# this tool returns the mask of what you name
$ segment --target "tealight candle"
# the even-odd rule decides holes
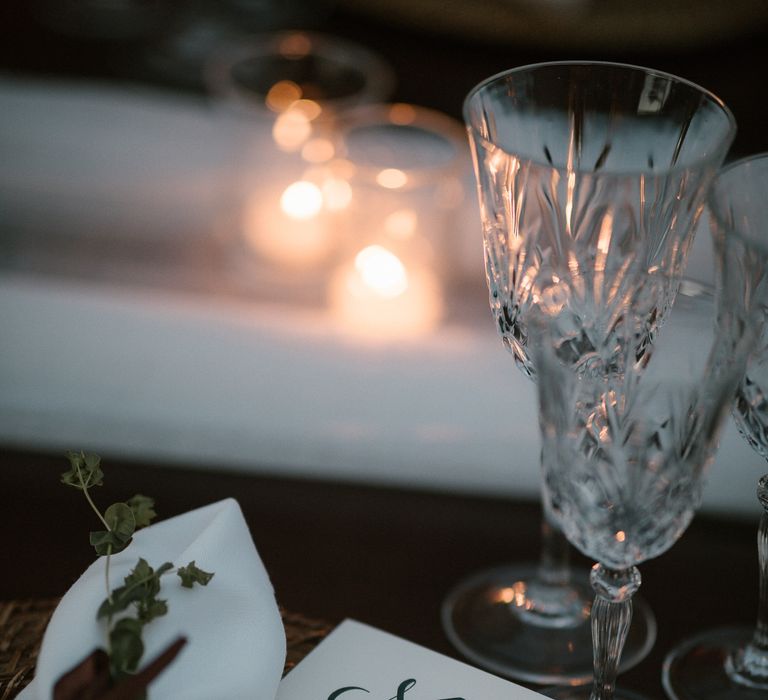
[[[387,64],[369,49],[341,39],[297,30],[241,39],[212,53],[203,71],[208,89],[233,120],[229,123],[238,139],[237,171],[233,180],[232,213],[225,222],[235,221],[238,263],[257,271],[261,284],[269,277],[273,287],[298,281],[282,274],[284,268],[302,268],[305,283],[313,271],[317,280],[332,253],[340,248],[340,226],[331,224],[331,218],[341,216],[353,197],[345,173],[330,166],[341,161],[336,151],[337,115],[359,105],[384,101],[393,87],[393,73]]]
[[[283,191],[273,189],[257,193],[249,199],[243,213],[242,228],[245,239],[250,247],[262,257],[284,266],[299,268],[316,265],[327,257],[333,245],[327,221],[323,215],[324,197],[320,187],[310,181],[299,180],[289,184]]]
[[[447,116],[408,104],[394,104],[363,107],[346,114],[338,135],[335,157],[344,158],[355,166],[349,178],[354,200],[342,224],[351,250],[358,250],[367,244],[380,244],[408,261],[429,267],[445,279],[457,274],[459,266],[457,213],[464,200],[462,178],[469,164],[465,135],[460,124]]]
[[[440,285],[436,276],[429,268],[413,264],[408,266],[391,251],[381,245],[370,245],[359,251],[352,262],[341,266],[331,277],[328,289],[329,305],[333,314],[345,329],[355,334],[371,338],[388,338],[413,336],[426,333],[433,329],[442,315],[442,299]]]

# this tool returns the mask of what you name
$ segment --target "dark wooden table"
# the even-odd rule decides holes
[[[439,610],[444,595],[459,578],[480,569],[502,563],[534,559],[538,551],[539,508],[535,503],[260,476],[233,475],[215,470],[215,464],[204,470],[128,462],[104,456],[105,485],[93,494],[100,505],[127,498],[139,491],[155,496],[160,517],[168,517],[231,495],[239,501],[277,593],[278,602],[290,610],[336,623],[349,616],[458,658],[441,630]],[[754,523],[699,516],[679,543],[665,555],[642,566],[643,594],[655,611],[659,625],[658,640],[649,658],[621,678],[622,685],[663,698],[659,677],[664,654],[684,636],[712,625],[751,623],[756,612],[757,576]],[[0,599],[61,595],[92,559],[86,533],[96,526],[93,515],[78,492],[58,484],[58,475],[68,467],[64,456],[0,449]]]

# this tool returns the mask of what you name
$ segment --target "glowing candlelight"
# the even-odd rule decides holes
[[[273,139],[280,149],[288,152],[297,150],[305,143],[312,133],[311,119],[301,110],[289,108],[278,116],[273,125],[272,130]]]
[[[332,278],[329,287],[329,300],[332,311],[347,329],[356,334],[378,338],[409,336],[428,332],[437,324],[442,312],[442,301],[438,279],[429,269],[413,265],[408,267],[394,253],[380,245],[370,245],[358,252],[353,262],[338,269]]]
[[[408,181],[408,177],[405,172],[396,168],[387,168],[380,171],[376,176],[376,182],[381,186],[388,189],[401,189]]]
[[[302,95],[302,88],[294,82],[289,80],[278,80],[269,90],[266,97],[265,102],[268,108],[274,112],[280,113],[286,110],[295,102],[300,99]]]
[[[281,195],[280,202],[280,208],[285,214],[294,219],[303,220],[314,217],[321,210],[323,203],[323,197],[321,191],[314,183],[306,181],[297,181],[288,186]]]
[[[242,225],[245,237],[249,245],[263,257],[279,264],[294,267],[307,267],[321,262],[330,253],[333,242],[330,237],[328,227],[322,216],[324,201],[323,192],[315,183],[303,179],[289,184],[282,192],[272,191],[252,197],[245,208]]]

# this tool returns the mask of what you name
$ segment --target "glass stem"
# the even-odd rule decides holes
[[[546,585],[553,586],[567,586],[570,582],[571,577],[570,564],[570,547],[566,538],[554,520],[545,498],[542,498],[542,504],[543,512],[541,526],[541,552],[538,571],[539,580]]]
[[[758,529],[757,540],[759,567],[759,599],[757,624],[752,644],[760,648],[764,657],[768,651],[768,475],[764,475],[758,482],[757,493],[758,498],[763,508]],[[768,670],[768,666],[764,660],[763,665],[763,674]]]
[[[743,649],[735,653],[729,660],[731,677],[737,681],[753,687],[768,688],[768,473],[758,481],[757,496],[763,508],[758,529],[757,540],[759,567],[759,594],[757,623],[750,643]]]
[[[594,682],[589,700],[612,700],[622,651],[625,643],[632,617],[632,597],[640,586],[641,580],[640,574],[636,567],[619,570],[606,567],[597,563],[592,570],[590,580],[596,595],[591,612],[594,664]]]

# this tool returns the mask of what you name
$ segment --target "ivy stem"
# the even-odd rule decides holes
[[[83,479],[81,471],[79,466],[75,465],[80,483],[84,494],[90,506],[106,529],[111,532],[111,529],[103,516],[91,498],[86,485]]]
[[[112,550],[112,545],[108,543],[105,567],[105,582],[107,594],[107,598],[111,607],[113,601],[113,597],[110,584],[110,566]],[[110,611],[107,621],[107,652],[109,657],[112,657],[111,637],[112,623],[112,614]]]
[[[111,532],[112,530],[104,517],[96,506],[89,494],[88,488],[83,478],[80,467],[76,464],[75,466],[82,490],[87,501],[94,512],[105,527],[107,531]],[[110,566],[112,550],[112,544],[107,545],[107,552],[105,566],[105,585],[108,602],[112,605],[113,599],[110,583]],[[107,638],[108,655],[111,656],[111,639],[108,633]],[[112,617],[110,613],[107,622],[107,629],[111,631],[112,621]]]
[[[112,550],[112,546],[110,543],[107,547],[107,552],[105,566],[105,580],[107,592],[107,597],[111,605],[113,601],[110,583],[110,566]]]

